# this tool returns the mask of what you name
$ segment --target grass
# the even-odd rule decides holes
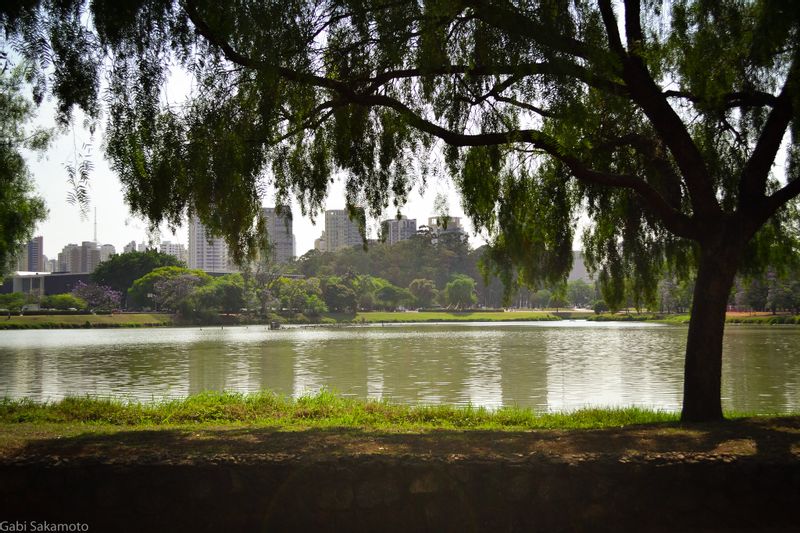
[[[456,311],[430,312],[385,312],[374,311],[370,312],[360,312],[355,314],[329,313],[325,316],[341,322],[368,323],[395,323],[418,322],[464,322],[485,321],[489,322],[516,321],[548,321],[561,320],[558,316],[546,311],[492,312],[460,312]]]
[[[594,321],[652,321],[669,324],[682,325],[688,325],[691,318],[689,314],[684,314],[664,315],[653,313],[631,314],[616,314],[604,313],[587,318],[587,320]],[[800,315],[779,315],[765,314],[749,315],[738,313],[728,313],[726,317],[726,323],[731,324],[741,324],[772,325],[781,324],[800,325]]]
[[[752,316],[738,315],[736,316],[729,316],[725,319],[727,323],[744,324],[776,325],[785,324],[800,324],[800,315],[756,315]]]
[[[0,401],[0,426],[25,423],[41,425],[58,424],[84,424],[141,427],[186,425],[250,424],[276,426],[289,430],[313,427],[338,427],[383,430],[414,431],[436,429],[522,430],[527,429],[588,429],[671,422],[678,422],[678,413],[636,408],[583,409],[566,413],[539,413],[532,410],[512,407],[490,410],[481,407],[429,406],[396,405],[384,401],[356,400],[324,391],[293,400],[268,392],[250,394],[207,392],[181,399],[144,403],[87,397],[69,397],[58,402],[39,403],[26,399],[16,400],[4,399]]]
[[[46,315],[12,316],[8,319],[0,317],[0,329],[49,329],[62,328],[66,329],[77,328],[141,327],[164,326],[172,324],[172,316],[164,314],[144,313],[126,313],[124,314],[98,315]]]

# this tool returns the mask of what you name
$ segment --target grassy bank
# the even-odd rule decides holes
[[[0,329],[61,329],[84,328],[111,328],[154,327],[172,325],[172,319],[171,315],[150,313],[126,313],[124,314],[98,315],[50,315],[12,316],[8,318],[0,317]]]
[[[690,314],[682,314],[666,315],[646,313],[636,314],[614,314],[604,313],[586,318],[591,321],[652,321],[669,324],[686,325],[690,322]],[[773,315],[764,313],[751,315],[740,313],[728,313],[726,316],[726,323],[733,324],[774,325],[788,324],[789,325],[800,325],[800,315]]]
[[[184,425],[254,424],[293,429],[328,427],[410,431],[436,429],[485,429],[493,430],[602,428],[654,423],[677,422],[678,414],[635,408],[605,409],[585,409],[567,413],[538,413],[529,409],[505,408],[495,410],[473,407],[396,405],[381,401],[368,401],[346,398],[326,391],[292,400],[268,392],[249,394],[208,392],[180,399],[149,403],[128,402],[110,399],[74,397],[51,403],[38,403],[27,400],[0,400],[0,425],[7,427],[21,423],[48,425],[55,424],[82,424],[145,427]]]
[[[477,322],[530,321],[548,321],[561,320],[558,316],[546,311],[491,312],[418,312],[414,311],[400,312],[374,312],[361,312],[353,314],[335,313],[328,313],[324,315],[339,322],[368,323],[400,323],[423,322]]]

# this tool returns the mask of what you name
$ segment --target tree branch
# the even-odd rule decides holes
[[[701,218],[717,218],[723,214],[717,201],[713,183],[708,174],[704,158],[692,139],[684,123],[667,101],[664,95],[651,76],[643,59],[634,51],[629,54],[622,47],[616,20],[610,0],[600,0],[599,6],[609,39],[610,47],[615,51],[623,65],[623,78],[634,102],[641,108],[672,154],[687,185],[695,215]],[[636,34],[636,24],[631,21],[630,25]]]
[[[574,63],[567,61],[553,59],[545,62],[514,65],[445,65],[435,68],[416,68],[392,70],[380,73],[370,78],[354,79],[355,82],[369,83],[372,90],[395,79],[432,77],[451,74],[464,74],[470,76],[484,76],[503,75],[518,76],[537,75],[541,74],[574,78],[591,86],[619,96],[627,97],[629,93],[627,88],[623,85],[601,77]]]
[[[749,107],[761,107],[774,106],[777,102],[777,97],[769,93],[760,91],[754,91],[750,92],[735,92],[727,94],[723,98],[725,105],[725,109],[730,109],[740,107],[746,108]],[[695,103],[709,103],[690,92],[682,91],[669,90],[662,93],[665,97],[672,98],[683,98]]]
[[[338,94],[341,102],[367,106],[377,106],[393,109],[412,127],[439,138],[452,146],[482,146],[527,143],[564,163],[577,179],[592,184],[633,190],[646,206],[676,235],[692,239],[697,238],[695,226],[689,217],[671,207],[658,192],[643,180],[633,175],[623,175],[597,171],[588,168],[578,159],[566,153],[555,140],[540,131],[531,129],[477,134],[458,133],[442,127],[422,117],[404,103],[387,95],[357,92],[349,85],[340,81],[300,72],[249,58],[239,53],[226,41],[217,37],[197,12],[193,0],[188,0],[186,7],[187,14],[199,33],[221,49],[226,58],[235,63],[257,69],[274,70],[285,79],[330,90]]]
[[[796,53],[780,94],[767,119],[752,155],[746,163],[742,172],[739,190],[738,204],[740,209],[758,202],[764,195],[766,191],[766,183],[776,155],[786,131],[793,117],[792,89],[798,78],[798,56]]]
[[[483,0],[469,0],[464,3],[471,7],[477,18],[487,25],[503,30],[509,35],[527,38],[551,48],[556,51],[584,59],[606,55],[604,50],[592,47],[586,43],[572,37],[560,34],[553,28],[545,25],[535,20],[504,0],[491,1]]]

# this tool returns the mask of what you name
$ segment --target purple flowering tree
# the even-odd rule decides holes
[[[159,310],[169,310],[173,311],[177,310],[182,302],[198,287],[206,284],[209,281],[193,274],[182,274],[176,277],[163,279],[155,283],[153,287],[153,300],[156,304]]]
[[[72,292],[73,295],[87,302],[89,309],[93,310],[108,311],[120,308],[121,298],[121,293],[106,286],[93,283],[88,284],[78,281]]]

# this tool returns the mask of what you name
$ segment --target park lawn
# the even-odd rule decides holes
[[[99,315],[36,315],[12,316],[8,318],[0,318],[0,329],[32,329],[65,328],[102,327],[131,327],[164,326],[172,324],[172,316],[167,314],[143,313],[127,313],[123,314]]]
[[[455,311],[449,312],[418,312],[414,311],[398,312],[386,312],[372,311],[346,315],[342,314],[330,314],[329,316],[339,321],[346,321],[372,323],[400,323],[423,322],[474,322],[485,321],[489,322],[500,321],[550,321],[559,320],[559,317],[549,312],[541,311],[500,312],[496,311],[459,312]]]

